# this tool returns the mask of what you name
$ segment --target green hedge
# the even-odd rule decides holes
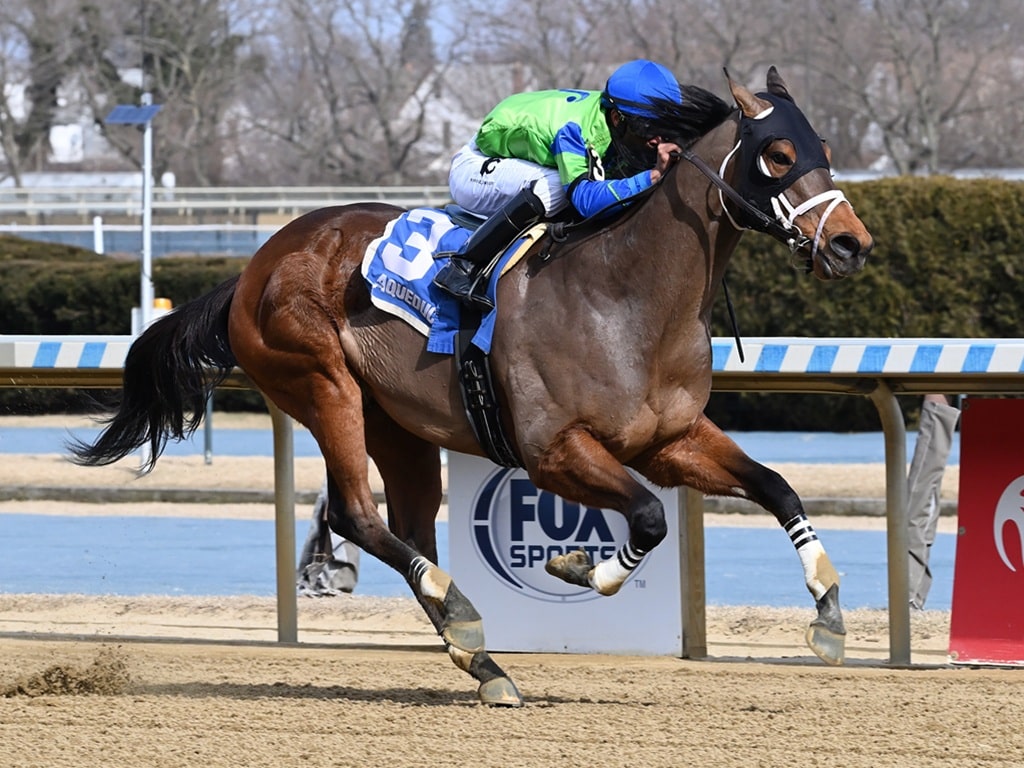
[[[1024,184],[997,180],[958,180],[946,177],[889,179],[842,186],[877,242],[863,273],[839,282],[822,282],[795,269],[787,249],[768,237],[751,233],[743,238],[726,275],[743,336],[1012,337],[1022,335],[1024,293],[1016,284],[1016,272],[1024,266]],[[130,332],[130,310],[139,296],[139,262],[100,256],[74,248],[0,237],[0,333],[60,334],[75,333],[118,334]],[[707,413],[724,428],[734,430],[773,429],[880,430],[877,412],[866,398],[846,396],[715,393]],[[169,297],[176,306],[203,293],[244,267],[246,259],[211,257],[154,259],[155,295]],[[721,293],[713,310],[713,334],[723,336],[733,335]],[[902,404],[913,422],[918,398],[905,398]],[[28,398],[47,399],[39,390]],[[262,408],[259,398],[244,400]]]
[[[138,260],[102,256],[83,249],[0,236],[0,333],[50,335],[75,334],[117,335],[131,333],[131,309],[139,304],[140,268]],[[242,258],[194,256],[154,259],[152,277],[155,296],[169,298],[175,306],[201,295],[229,277],[239,273],[248,261]],[[100,390],[34,389],[0,389],[0,412],[17,413],[75,412],[95,410],[96,402],[112,402],[117,393]],[[260,394],[225,390],[216,394],[216,406],[223,409],[259,410],[265,408]]]
[[[138,305],[140,289],[140,268],[137,260],[107,257],[73,247],[41,243],[0,236],[0,332],[7,334],[127,334],[131,332],[131,308]],[[238,274],[247,263],[247,259],[197,256],[154,259],[152,278],[155,296],[168,298],[177,305],[203,294],[228,277]]]
[[[994,180],[963,181],[945,177],[900,178],[846,186],[847,196],[877,241],[863,273],[845,280],[825,283],[788,268],[788,250],[765,236],[746,234],[729,266],[728,281],[744,334],[757,335],[941,337],[999,337],[1020,335],[1024,296],[1015,283],[1016,272],[1024,265],[1024,184]],[[728,330],[722,301],[716,309],[716,333]]]
[[[790,267],[788,249],[763,235],[746,234],[734,256],[726,276],[743,336],[896,337],[1016,337],[1022,335],[1024,297],[1015,276],[1024,265],[1024,184],[998,180],[959,180],[947,177],[888,179],[842,186],[857,212],[874,236],[877,244],[862,273],[839,282],[823,282]],[[877,413],[868,399],[846,396],[765,395],[724,393],[714,395],[707,414],[725,429],[789,429],[880,430]],[[713,314],[715,335],[732,336],[724,301],[720,294]],[[919,398],[900,398],[911,421],[916,418]]]

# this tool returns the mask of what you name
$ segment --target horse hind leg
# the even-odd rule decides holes
[[[364,410],[367,452],[374,461],[384,481],[389,527],[392,534],[419,554],[410,563],[405,576],[416,598],[435,627],[454,663],[478,681],[478,696],[481,702],[493,706],[522,707],[522,698],[514,683],[486,652],[482,618],[448,575],[437,566],[435,522],[442,498],[440,448],[404,430],[371,401]]]
[[[824,662],[834,665],[842,664],[845,657],[845,628],[839,601],[839,576],[803,509],[800,499],[790,485],[776,472],[755,461],[705,417],[699,421],[687,435],[633,462],[633,466],[656,484],[668,487],[685,485],[710,495],[741,497],[755,502],[773,514],[789,536],[802,564],[806,587],[815,600],[817,615],[804,634],[807,644]]]
[[[389,530],[381,518],[369,484],[366,441],[367,420],[375,411],[346,362],[329,318],[319,317],[320,306],[300,300],[304,292],[281,277],[280,284],[263,291],[271,296],[236,303],[232,339],[238,361],[257,385],[278,407],[308,427],[323,454],[328,474],[328,523],[332,529],[404,576],[446,643],[453,649],[452,657],[481,681],[479,695],[485,702],[518,706],[522,699],[501,670],[483,654],[483,637],[479,616],[442,570]],[[389,466],[384,453],[378,450],[391,484],[389,491],[399,505],[402,488],[400,459],[425,451],[405,432],[392,423],[387,436],[395,441],[394,466]],[[274,306],[257,325],[258,306],[261,302]]]
[[[386,528],[375,510],[377,522],[368,526],[352,513],[334,479],[330,477],[328,483],[328,520],[332,530],[356,544],[402,574],[444,643],[450,656],[457,666],[467,672],[479,682],[478,697],[484,704],[514,707],[522,706],[522,698],[514,684],[485,651],[482,618],[472,604],[461,592],[448,574]]]
[[[482,703],[495,706],[520,707],[523,703],[522,696],[512,681],[486,651],[482,619],[472,603],[463,595],[449,575],[421,555],[412,561],[407,580],[436,627],[453,662],[479,682],[478,696]]]

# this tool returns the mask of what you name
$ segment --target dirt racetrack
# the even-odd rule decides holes
[[[954,668],[945,663],[949,614],[932,610],[913,616],[915,668],[895,669],[886,666],[887,629],[884,611],[848,611],[848,666],[830,669],[813,658],[800,642],[810,609],[708,608],[709,660],[537,654],[496,654],[497,659],[516,681],[527,703],[521,710],[493,710],[477,704],[473,681],[450,662],[412,600],[351,597],[303,601],[300,605],[300,645],[274,644],[274,601],[262,598],[142,598],[0,595],[0,764],[13,767],[220,766],[553,766],[560,765],[703,766],[1016,766],[1024,765],[1024,671]]]
[[[293,766],[357,768],[536,766],[694,766],[828,766],[832,768],[1024,766],[1024,670],[974,669],[948,666],[949,613],[930,610],[912,616],[913,669],[887,667],[888,629],[885,611],[847,611],[847,667],[825,667],[803,645],[803,630],[814,613],[809,599],[805,610],[708,607],[708,660],[575,655],[495,654],[525,696],[522,710],[493,710],[477,704],[474,681],[453,666],[414,600],[357,596],[300,600],[299,645],[277,645],[273,598],[94,597],[0,594],[0,768],[289,768]],[[266,462],[221,457],[204,469],[201,459],[163,460],[152,476],[138,480],[124,467],[82,470],[52,457],[6,458],[0,466],[0,485],[134,485],[263,488],[272,476]],[[0,504],[0,547],[3,515],[24,513],[209,515],[272,518],[272,505],[40,504],[35,501]],[[784,472],[804,496],[881,496],[882,467],[848,466],[824,470],[821,465]],[[298,461],[296,482],[315,491],[324,471],[316,460]],[[842,521],[832,525],[880,525],[881,521]]]

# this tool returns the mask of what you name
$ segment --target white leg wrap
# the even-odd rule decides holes
[[[645,553],[634,548],[627,542],[614,557],[600,562],[591,570],[588,581],[594,590],[603,595],[614,595],[630,575],[642,561]]]
[[[804,515],[799,515],[791,520],[784,526],[801,560],[805,576],[805,582],[815,600],[819,600],[837,579],[830,561],[811,524]],[[829,583],[822,582],[823,576]]]
[[[418,556],[411,563],[409,569],[411,579],[418,585],[422,595],[443,602],[447,594],[452,579],[423,556]]]
[[[825,549],[817,539],[797,549],[804,570],[806,586],[817,601],[826,593],[827,588],[820,580],[817,575],[819,558],[825,556]]]

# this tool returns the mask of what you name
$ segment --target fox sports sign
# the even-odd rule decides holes
[[[475,495],[470,516],[471,536],[479,558],[501,584],[520,594],[539,600],[555,602],[580,602],[602,598],[592,590],[567,583],[545,572],[545,564],[555,556],[582,549],[596,562],[613,557],[628,537],[628,526],[622,514],[569,502],[550,492],[537,489],[522,469],[500,469],[488,476]],[[633,577],[644,569],[642,563]]]

